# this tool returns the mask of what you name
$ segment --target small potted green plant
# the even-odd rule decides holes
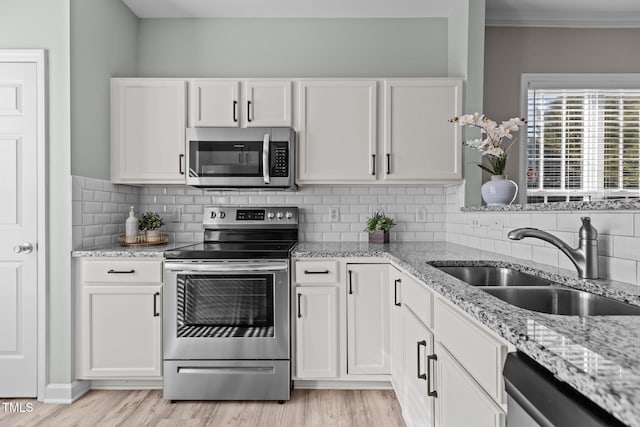
[[[369,233],[369,243],[389,243],[389,230],[396,224],[392,218],[386,216],[382,210],[377,210],[372,217],[368,218],[365,230]]]
[[[138,229],[145,232],[146,240],[148,242],[156,242],[160,241],[160,235],[159,228],[163,226],[164,222],[160,215],[154,212],[145,212],[139,220]]]

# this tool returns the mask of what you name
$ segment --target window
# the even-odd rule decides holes
[[[635,197],[640,197],[640,75],[538,75],[524,74],[523,79],[523,89],[526,93],[527,141],[526,175],[527,203],[563,201],[583,201]]]

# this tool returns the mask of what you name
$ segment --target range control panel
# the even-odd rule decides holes
[[[205,228],[222,227],[248,227],[257,225],[261,227],[275,226],[280,224],[285,225],[298,225],[298,208],[293,206],[271,207],[224,206],[208,206],[204,208],[203,224]]]

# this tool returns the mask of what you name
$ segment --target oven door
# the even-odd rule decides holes
[[[289,301],[289,287],[288,260],[238,261],[207,261],[173,261],[165,263],[165,278],[163,322],[163,351],[165,360],[206,359],[289,359],[290,348]]]

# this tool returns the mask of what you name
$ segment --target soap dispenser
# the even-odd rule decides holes
[[[130,207],[129,215],[125,222],[125,243],[136,243],[137,238],[138,224],[138,220],[135,215],[134,210],[134,206]]]

